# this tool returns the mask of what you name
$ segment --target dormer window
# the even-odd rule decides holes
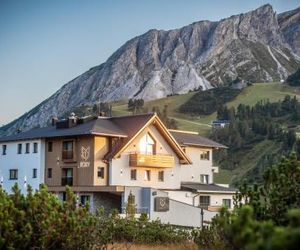
[[[140,140],[139,145],[139,149],[141,153],[146,154],[155,154],[155,142],[152,136],[148,133],[147,132]]]

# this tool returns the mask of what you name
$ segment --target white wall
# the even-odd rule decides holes
[[[161,212],[154,211],[154,202],[155,197],[167,197],[169,193],[159,190],[150,188],[132,187],[126,187],[125,190],[123,200],[123,207],[126,204],[128,196],[130,192],[135,196],[135,200],[136,206],[138,210],[142,208],[146,210],[149,216],[149,220],[155,220],[159,219],[163,223],[169,223],[174,225],[178,225],[192,227],[200,227],[202,219],[201,214],[201,209],[182,202],[171,199],[169,201],[169,211]]]
[[[154,126],[151,125],[142,132],[129,146],[122,154],[120,158],[114,159],[112,160],[110,170],[110,184],[113,185],[136,186],[146,187],[165,188],[180,188],[180,167],[179,160],[171,148]],[[171,168],[148,168],[136,167],[138,168],[129,167],[129,155],[132,153],[139,152],[139,140],[148,132],[153,136],[156,141],[157,147],[157,154],[167,154],[174,155],[175,159],[175,167]],[[147,169],[151,170],[151,181],[144,180],[144,171]],[[137,180],[131,180],[130,175],[130,169],[137,169]],[[164,170],[164,182],[158,182],[158,171],[162,171],[160,170]]]
[[[44,183],[45,156],[45,145],[44,140],[26,140],[28,141],[4,142],[0,143],[0,180],[2,183],[3,189],[10,193],[11,193],[11,189],[14,184],[17,183],[22,192],[25,193],[27,188],[26,184],[31,186],[34,190],[39,188],[39,184]],[[18,169],[18,180],[9,180],[9,169]],[[37,153],[33,153],[33,143],[38,143],[38,149]],[[2,155],[2,145],[7,145],[6,155]],[[26,143],[30,143],[30,150],[28,154],[25,153]],[[19,143],[23,144],[22,145],[22,154],[17,153]],[[37,170],[37,177],[33,179],[33,170],[35,167]],[[26,177],[26,183],[24,182]]]
[[[187,147],[185,149],[186,153],[193,163],[190,165],[182,165],[181,174],[180,172],[181,179],[182,181],[189,182],[200,182],[200,174],[209,175],[209,183],[213,183],[213,176],[212,167],[213,163],[212,160],[213,156],[212,154],[213,152],[211,148],[188,147]],[[209,151],[210,156],[209,160],[202,160],[200,159],[200,155],[201,151]]]
[[[179,189],[181,185],[181,182],[200,182],[200,174],[205,174],[209,175],[210,183],[213,182],[212,163],[212,149],[207,148],[187,147],[186,149],[186,153],[190,158],[194,164],[188,165],[181,165],[178,158],[171,148],[155,127],[151,125],[142,132],[121,155],[121,157],[116,159],[112,159],[110,166],[110,185],[136,186],[157,188],[162,189]],[[129,154],[132,153],[139,152],[139,140],[148,132],[153,136],[157,144],[157,154],[170,154],[175,156],[175,166],[172,168],[148,168],[136,167],[137,171],[137,180],[131,180],[130,175],[130,170],[135,168],[129,167]],[[200,154],[201,150],[210,151],[210,160],[200,160]],[[151,170],[151,181],[144,180],[144,171],[147,169]],[[158,181],[158,171],[164,170],[164,182]]]
[[[203,193],[205,192],[199,193],[193,193],[189,191],[167,191],[170,198],[176,200],[196,206],[200,205],[199,204],[200,199],[199,196],[201,195],[206,196],[210,196],[210,206],[222,206],[223,204],[223,199],[231,199],[231,208],[233,208],[233,198],[235,194],[227,193]]]

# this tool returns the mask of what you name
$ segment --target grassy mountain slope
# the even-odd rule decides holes
[[[152,111],[152,107],[160,107],[161,110],[164,106],[164,105],[168,105],[169,116],[177,121],[178,125],[178,128],[183,130],[198,131],[203,135],[208,135],[211,130],[210,122],[216,118],[216,112],[210,115],[206,116],[201,116],[191,115],[184,113],[179,113],[179,107],[186,102],[197,93],[195,92],[191,92],[186,94],[172,96],[152,101],[146,102],[144,106],[149,112]],[[282,100],[286,95],[297,96],[300,100],[300,88],[297,88],[281,84],[282,83],[256,83],[243,90],[236,98],[227,104],[228,107],[236,107],[240,104],[251,105],[255,105],[258,101],[267,99],[271,102]],[[120,115],[131,114],[127,109],[127,103],[123,102],[123,103],[118,102],[113,104],[113,115]]]

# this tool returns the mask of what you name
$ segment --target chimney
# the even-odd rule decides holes
[[[99,116],[102,117],[106,117],[106,113],[104,112],[100,112]]]
[[[74,127],[77,125],[77,117],[73,111],[68,118],[68,126],[69,128]]]
[[[57,125],[55,124],[60,120],[56,117],[53,117],[51,121],[51,125],[53,126]]]

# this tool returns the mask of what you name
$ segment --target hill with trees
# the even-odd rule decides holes
[[[299,69],[293,74],[292,74],[289,76],[288,77],[286,81],[289,85],[294,86],[300,86],[300,69]]]
[[[288,95],[281,101],[276,102],[262,101],[258,102],[255,106],[240,104],[237,108],[222,106],[217,110],[217,118],[230,121],[230,125],[222,129],[215,129],[212,133],[211,138],[228,146],[230,148],[226,151],[216,152],[216,162],[220,164],[221,168],[232,172],[243,169],[243,161],[245,160],[246,152],[254,150],[259,143],[269,142],[273,145],[273,149],[269,151],[265,151],[263,155],[258,154],[254,155],[254,159],[251,159],[252,167],[244,172],[240,171],[240,174],[231,180],[236,184],[246,177],[250,181],[261,180],[264,167],[276,163],[283,155],[287,155],[293,151],[300,155],[300,141],[297,137],[296,133],[294,129],[300,120],[300,104],[297,98]]]

